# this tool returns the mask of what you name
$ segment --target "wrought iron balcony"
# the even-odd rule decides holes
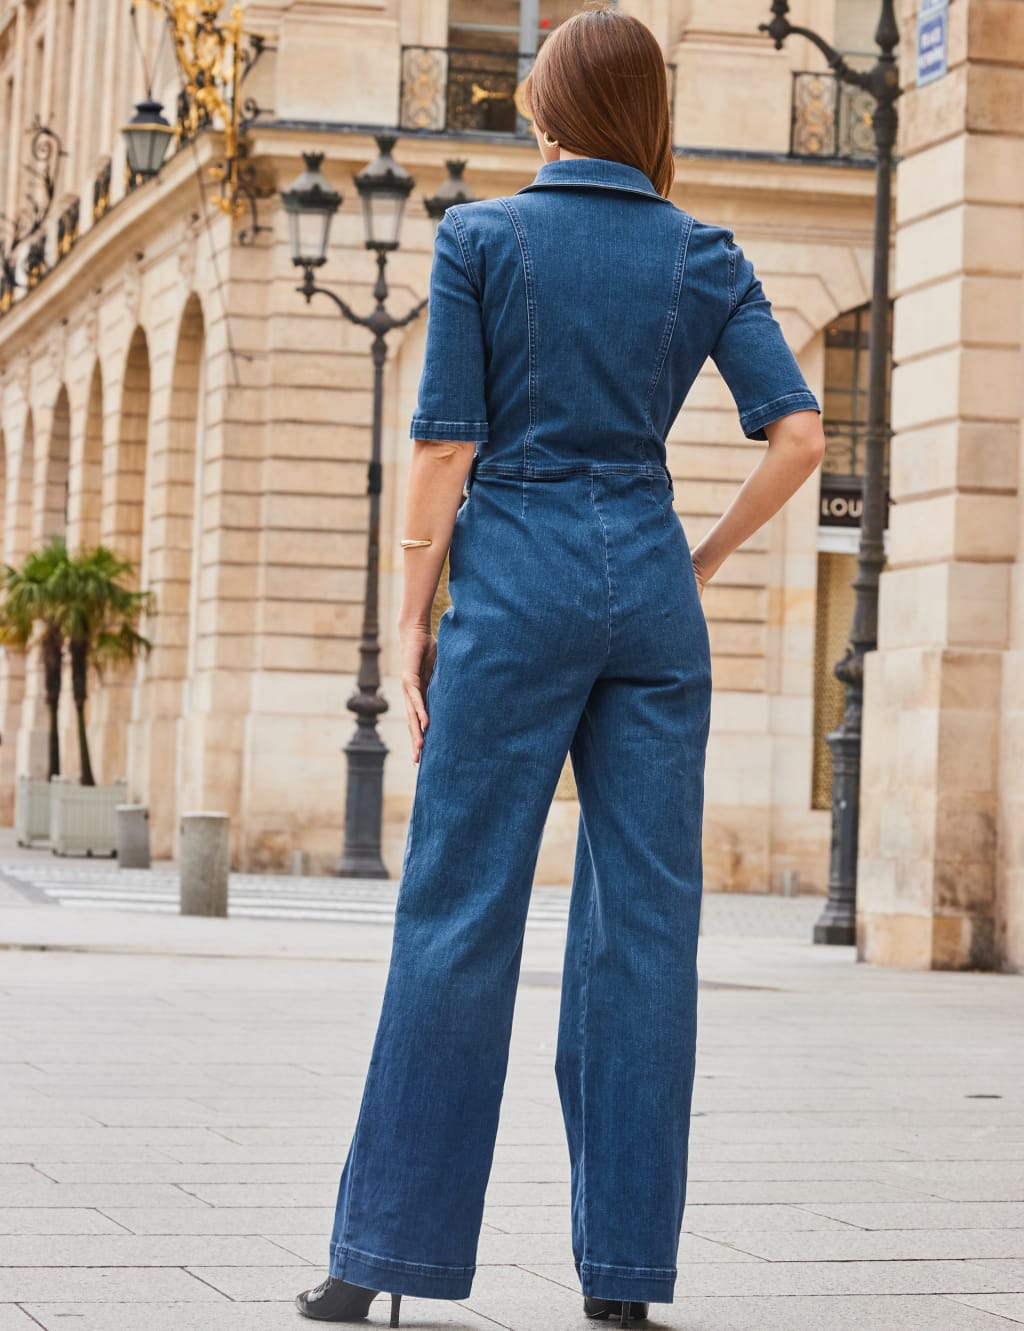
[[[528,125],[516,106],[516,91],[532,65],[533,55],[482,49],[406,46],[402,50],[399,127],[406,131],[522,136],[528,133]],[[873,102],[868,94],[840,83],[832,73],[796,72],[793,77],[790,154],[796,158],[871,159],[875,154],[871,117]],[[674,107],[675,65],[667,66]],[[853,65],[862,57],[855,55],[847,57]]]
[[[58,262],[69,254],[79,237],[79,226],[80,204],[79,199],[73,199],[58,218],[57,231],[56,256]]]
[[[517,89],[532,67],[534,55],[481,49],[407,46],[402,49],[399,126],[404,130],[424,130],[447,133],[470,133],[528,135],[529,127],[516,104]],[[667,65],[670,87],[674,89],[675,66]]]
[[[100,167],[94,180],[93,186],[92,219],[94,223],[104,216],[111,206],[112,173],[112,164],[109,157]]]
[[[790,154],[796,158],[870,160],[876,156],[872,119],[874,100],[867,91],[843,83],[831,72],[794,71],[793,77]],[[855,67],[857,58],[848,58]]]

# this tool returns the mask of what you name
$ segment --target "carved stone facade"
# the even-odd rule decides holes
[[[859,926],[861,954],[873,962],[924,967],[1024,967],[1024,524],[1022,520],[1022,312],[1024,308],[1024,6],[995,0],[957,0],[950,8],[949,73],[939,82],[908,90],[902,101],[901,165],[895,266],[895,368],[893,385],[892,514],[890,560],[881,585],[879,649],[867,662]],[[914,8],[907,4],[902,17],[905,61],[913,61]]]
[[[347,742],[363,594],[373,373],[366,334],[298,295],[278,196],[261,199],[255,243],[239,244],[239,225],[211,207],[208,169],[222,149],[214,130],[172,155],[157,179],[126,193],[118,132],[143,84],[129,54],[127,0],[79,0],[67,33],[68,6],[41,0],[0,10],[9,61],[43,32],[42,69],[107,68],[94,84],[72,73],[66,103],[51,72],[48,111],[70,146],[61,202],[82,196],[80,235],[67,254],[1,318],[3,553],[12,562],[52,531],[65,530],[71,545],[103,540],[135,560],[159,607],[147,629],[155,650],[138,668],[96,686],[89,719],[99,780],[127,776],[131,797],[151,806],[154,853],[172,854],[181,811],[215,807],[231,813],[233,862],[247,869],[282,867],[296,848],[328,872],[340,853]],[[703,219],[729,224],[754,262],[813,388],[824,395],[829,328],[870,300],[873,177],[869,161],[799,159],[789,154],[792,72],[822,67],[805,46],[775,54],[757,28],[769,7],[746,0],[656,4],[624,5],[653,25],[675,70],[676,203]],[[778,892],[785,871],[797,871],[804,891],[826,890],[830,814],[814,804],[816,598],[822,549],[855,549],[822,544],[817,477],[728,564],[705,597],[716,683],[706,802],[705,859],[709,888]],[[403,46],[445,46],[449,13],[442,1],[249,0],[245,22],[272,44],[253,76],[253,95],[267,109],[248,129],[249,158],[263,179],[287,187],[309,149],[325,152],[327,173],[345,196],[322,279],[367,310],[375,274],[351,177],[374,154],[373,131],[396,125]],[[415,776],[404,726],[394,625],[399,599],[399,537],[410,446],[407,435],[422,359],[425,320],[393,337],[385,390],[382,603],[384,696],[386,863],[398,873]],[[433,237],[422,201],[443,181],[447,157],[467,157],[466,180],[479,197],[514,192],[539,165],[533,144],[509,134],[424,132],[401,135],[395,153],[416,179],[399,250],[388,265],[396,311],[426,294]],[[727,389],[710,366],[700,377],[668,441],[679,514],[692,544],[721,511],[764,447],[743,439]],[[37,670],[8,651],[0,674],[0,807],[9,817],[16,775],[39,771],[45,757],[45,716]],[[970,492],[943,528],[995,540],[1015,495],[1012,409],[995,425],[1001,469],[992,495]],[[538,875],[547,882],[570,878],[577,812],[568,770],[548,820]],[[874,8],[867,0],[794,5],[794,16],[833,36]],[[921,233],[921,246],[905,245],[900,289],[917,286],[913,263],[960,264],[945,233]],[[894,456],[894,490],[923,485],[934,463],[909,436]],[[928,525],[893,530],[900,562],[936,538]],[[93,181],[111,158],[112,206],[93,221]],[[962,243],[991,248],[985,201]],[[1008,544],[984,569],[1010,585],[1014,555]],[[155,84],[169,106],[176,81],[164,49]],[[156,17],[140,6],[144,50],[158,50]],[[1012,804],[1013,771],[1004,754],[999,798]],[[65,765],[75,774],[70,712],[63,727]],[[2,185],[13,204],[19,175],[9,160]],[[901,191],[900,214],[908,226],[920,205]],[[1024,707],[1004,686],[1005,725]],[[889,592],[887,634],[903,621]],[[914,429],[901,385],[896,407]],[[1020,868],[1005,871],[1024,895]]]

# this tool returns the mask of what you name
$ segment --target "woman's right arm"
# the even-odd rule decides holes
[[[691,551],[698,587],[701,592],[729,555],[773,517],[819,465],[826,446],[819,413],[810,409],[794,412],[764,426],[769,446],[723,515]]]
[[[737,403],[741,427],[747,438],[767,440],[768,447],[722,517],[691,551],[700,592],[729,555],[774,516],[820,464],[825,444],[818,403],[807,384],[751,264],[729,233],[724,253],[728,266],[725,277],[731,292],[731,310],[711,355]]]

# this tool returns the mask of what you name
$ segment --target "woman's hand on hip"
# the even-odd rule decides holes
[[[412,748],[413,763],[418,763],[424,740],[424,733],[429,723],[425,702],[427,687],[435,665],[437,650],[437,639],[424,628],[403,629],[400,634],[401,652],[402,684]]]

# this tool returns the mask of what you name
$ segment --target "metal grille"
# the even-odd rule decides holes
[[[819,552],[818,559],[814,670],[814,711],[813,734],[812,809],[830,809],[832,801],[832,757],[824,738],[842,721],[845,702],[845,688],[833,673],[835,664],[845,652],[853,613],[855,596],[852,584],[857,570],[857,556],[849,553]]]
[[[402,48],[399,123],[401,129],[454,133],[469,132],[528,136],[530,131],[524,108],[517,96],[535,58],[531,53],[452,47],[406,46]],[[671,106],[675,103],[675,65],[666,64]]]
[[[793,78],[790,152],[795,157],[862,159],[874,159],[877,155],[872,120],[874,102],[870,95],[862,89],[843,83],[831,72],[794,71]],[[856,68],[858,58],[850,58],[848,62]]]
[[[400,102],[400,124],[401,128],[440,131],[471,131],[514,134],[525,130],[525,126],[517,125],[517,111],[514,98],[517,87],[532,66],[532,57],[510,52],[452,48],[404,47],[402,54],[402,82]]]

